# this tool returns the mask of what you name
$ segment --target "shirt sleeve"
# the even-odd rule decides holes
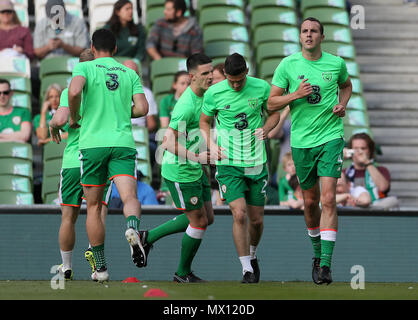
[[[21,108],[23,109],[22,114],[21,120],[22,124],[24,122],[28,122],[32,123],[32,119],[31,114],[29,110],[30,109],[25,108]]]
[[[289,82],[287,76],[285,61],[282,61],[278,66],[275,71],[272,80],[272,84],[278,87],[283,89],[287,89],[289,85]]]
[[[346,65],[345,61],[341,57],[341,66],[338,80],[338,84],[340,85],[346,82],[349,76]]]
[[[65,88],[62,92],[60,98],[60,107],[69,107],[68,98],[68,88]]]
[[[83,62],[85,63],[77,63],[74,68],[72,73],[72,77],[81,76],[87,79],[87,68],[88,62]]]
[[[144,92],[141,81],[139,76],[135,73],[135,74],[132,85],[133,85],[132,89],[133,95],[138,94],[144,94]]]
[[[187,124],[191,119],[193,115],[193,114],[189,111],[194,110],[182,104],[180,108],[174,108],[171,119],[169,125],[169,127],[181,133],[185,133],[186,131]]]
[[[152,27],[149,33],[149,35],[146,44],[146,48],[157,48],[159,41],[160,37],[159,35],[159,31],[158,22],[156,22]]]
[[[160,112],[159,116],[162,117],[170,117],[169,110],[169,104],[171,99],[170,98],[171,95],[167,95],[161,100],[160,105]]]
[[[267,110],[267,104],[270,93],[271,88],[267,81],[265,81],[265,85],[263,99],[262,109],[265,110]]]
[[[40,120],[40,114],[37,114],[33,119],[33,131],[36,132],[36,130],[39,126]]]
[[[205,96],[204,94],[204,99],[202,108],[202,112],[208,116],[214,117],[213,116],[215,115],[216,111],[216,104],[212,94],[210,92],[206,92]]]

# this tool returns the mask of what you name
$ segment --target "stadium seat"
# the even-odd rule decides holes
[[[153,81],[156,77],[168,75],[172,75],[179,71],[187,69],[186,64],[186,59],[184,58],[170,57],[166,57],[159,60],[153,60],[151,63],[151,81]]]
[[[260,44],[264,42],[270,42],[279,41],[288,42],[299,43],[299,30],[296,26],[280,25],[264,25],[257,27],[253,34],[252,43],[253,47],[256,47]]]
[[[30,79],[28,78],[17,76],[10,75],[8,76],[2,74],[1,77],[8,80],[10,82],[12,90],[16,93],[24,93],[31,94],[32,90],[31,83]]]
[[[156,21],[162,18],[164,18],[164,6],[160,6],[162,7],[154,7],[147,9],[146,15],[146,19],[145,26],[147,30],[151,29],[151,28]]]
[[[359,67],[357,63],[358,62],[346,60],[345,63],[346,61],[347,70],[351,78],[352,77],[359,77],[360,75]]]
[[[15,2],[14,5],[14,9],[20,21],[22,26],[27,27],[29,27],[29,18],[28,7],[19,3]]]
[[[367,112],[356,110],[348,109],[346,113],[346,115],[343,119],[344,123],[344,125],[357,126],[366,127],[370,127]]]
[[[20,107],[28,109],[29,109],[30,112],[32,110],[31,101],[31,94],[26,93],[22,93],[16,92],[18,93],[14,93],[12,97],[12,105],[15,107]]]
[[[41,194],[43,202],[45,203],[47,195],[52,194],[56,197],[58,196],[59,187],[60,179],[60,175],[55,175],[57,176],[50,176],[48,177],[44,176],[42,181]]]
[[[276,69],[280,63],[282,59],[278,58],[274,58],[270,59],[266,59],[262,61],[258,69],[257,76],[260,78],[270,82],[273,76]]]
[[[203,9],[210,7],[226,7],[227,9],[233,7],[243,9],[246,3],[242,0],[199,0],[198,3],[198,10],[200,11]]]
[[[79,57],[63,56],[59,56],[55,57],[48,58],[41,60],[40,65],[40,71],[39,71],[41,82],[43,77],[47,75],[58,74],[66,74],[71,76],[73,70],[75,65],[79,63]]]
[[[15,158],[33,160],[33,154],[32,145],[28,143],[8,142],[1,142],[0,145],[0,158]]]
[[[53,193],[48,193],[44,195],[43,202],[45,204],[53,204],[60,205],[58,196],[58,192],[51,192]]]
[[[0,175],[12,175],[28,177],[28,178],[32,179],[33,175],[32,161],[27,159],[7,158],[0,158]]]
[[[282,58],[288,56],[292,54],[300,51],[300,45],[295,43],[277,42],[267,42],[259,45],[256,50],[256,56],[257,66],[265,59],[270,58],[268,59],[275,58]]]
[[[42,78],[41,83],[40,95],[41,99],[42,100],[47,89],[51,84],[59,84],[63,89],[68,87],[72,79],[71,74],[64,73],[66,74],[53,74]]]
[[[62,164],[62,157],[60,158],[50,159],[43,162],[43,176],[46,177],[60,175]]]
[[[205,44],[210,42],[217,41],[249,42],[249,36],[246,27],[242,26],[237,26],[229,24],[216,24],[214,25],[209,25],[203,28],[203,38]]]
[[[3,76],[13,76],[17,77],[17,76],[26,78],[30,79],[31,76],[30,61],[28,58],[24,57],[2,57],[1,59],[0,70],[0,74]]]
[[[304,18],[310,17],[314,17],[318,19],[323,24],[333,24],[340,25],[349,26],[349,15],[345,9],[335,8],[312,8],[306,10],[303,14]]]
[[[244,26],[245,24],[245,18],[244,11],[241,9],[233,8],[229,9],[224,7],[209,7],[200,11],[199,16],[199,23],[202,28],[206,27],[207,25],[214,24],[220,24],[218,23],[227,24],[232,24]]]
[[[132,128],[133,135],[135,143],[142,144],[148,144],[149,139],[148,132],[147,128],[135,125],[133,125]]]
[[[28,193],[15,191],[0,191],[0,204],[5,205],[33,205],[34,203],[34,198],[32,193]]]
[[[346,5],[345,0],[314,0],[316,1],[308,0],[301,0],[301,3],[300,8],[302,13],[306,10],[312,8],[335,8],[344,9],[345,11]]]
[[[336,42],[326,42],[324,41],[321,46],[323,51],[330,53],[334,55],[339,56],[345,59],[354,60],[355,60],[356,55],[354,46],[350,44],[343,44]]]
[[[57,143],[51,141],[43,146],[43,158],[42,156],[43,162],[45,162],[54,159],[59,158],[61,159],[65,148],[67,143],[63,142],[59,143],[61,144],[55,144]]]
[[[362,94],[363,92],[363,88],[361,82],[362,81],[358,78],[356,78],[350,77],[350,78],[352,85],[352,90],[353,94]]]
[[[296,9],[296,1],[294,0],[249,0],[249,5],[251,6],[251,10],[258,9],[258,8],[275,7],[285,7],[289,8]]]
[[[173,81],[174,81],[174,75],[166,75],[168,76],[164,76],[156,77],[154,80],[152,84],[152,91],[154,95],[164,94],[168,94],[171,90]]]
[[[217,42],[213,42],[206,44],[205,48],[205,52],[211,59],[217,58],[221,58],[226,59],[224,58],[234,53],[238,53],[245,57],[248,62],[251,58],[251,51],[248,43],[232,43],[228,41],[219,41]]]
[[[142,180],[143,181],[149,184],[151,184],[152,180],[152,172],[151,167],[148,161],[145,161],[137,160],[137,170],[139,170],[144,176]]]
[[[367,108],[365,100],[363,96],[362,95],[352,94],[352,95],[347,105],[347,109],[351,109],[363,111],[367,111]]]
[[[14,191],[31,193],[32,191],[32,185],[31,180],[30,178],[16,175],[2,175],[0,181],[0,191]]]
[[[352,36],[350,28],[345,26],[331,25],[324,25],[324,36],[325,34],[324,42],[332,41],[333,42],[340,42],[350,44],[354,43],[353,42]]]
[[[251,15],[251,19],[250,23],[252,32],[255,32],[256,28],[262,25],[272,25],[283,24],[297,26],[297,22],[298,22],[296,13],[293,9],[278,7],[276,8],[261,8],[253,11]]]
[[[372,133],[369,127],[359,126],[344,125],[344,137],[346,141],[348,141],[352,135],[357,134],[355,133],[360,133],[364,132],[372,136]]]

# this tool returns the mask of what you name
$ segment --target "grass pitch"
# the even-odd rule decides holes
[[[318,286],[309,282],[261,282],[257,284],[242,284],[230,281],[217,281],[200,284],[181,284],[164,281],[145,281],[137,283],[124,283],[120,281],[112,281],[102,284],[91,281],[66,281],[64,289],[51,289],[51,281],[0,281],[0,300],[112,300],[253,300],[418,300],[418,283],[365,283],[365,289],[353,290],[348,282],[335,282],[328,286],[326,285]],[[167,297],[156,296],[150,297],[145,296],[150,289],[159,289],[166,293]]]

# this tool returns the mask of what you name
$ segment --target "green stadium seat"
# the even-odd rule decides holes
[[[45,204],[46,196],[46,195],[51,194],[55,194],[57,197],[58,195],[60,179],[60,175],[56,175],[56,176],[43,177],[41,190],[42,198],[42,199]]]
[[[13,90],[15,94],[18,93],[24,93],[31,94],[32,91],[31,82],[29,78],[22,77],[9,75],[10,76],[2,75],[1,74],[1,78],[7,79],[10,83]]]
[[[345,125],[344,128],[344,138],[347,142],[349,140],[351,136],[357,133],[362,133],[364,132],[368,134],[372,137],[373,136],[371,131],[369,127],[368,127]]]
[[[256,54],[257,67],[264,59],[278,58],[282,58],[288,56],[292,54],[300,51],[300,47],[299,44],[282,42],[266,42],[268,43],[263,43],[258,46],[257,45]]]
[[[318,19],[323,24],[332,24],[350,26],[349,19],[349,15],[345,9],[335,8],[330,8],[314,8],[308,9],[304,12],[303,17],[305,18],[310,17],[314,17]]]
[[[356,94],[352,94],[352,95],[347,105],[347,109],[350,109],[363,111],[367,111],[367,108],[365,100],[363,96],[361,95]]]
[[[160,94],[168,94],[171,90],[174,78],[174,74],[172,75],[168,75],[164,76],[156,77],[152,83],[152,91],[154,95],[154,96]]]
[[[32,161],[27,159],[11,158],[0,158],[0,175],[11,175],[28,177],[28,178],[32,179],[33,175],[33,165]]]
[[[277,7],[278,8],[262,8],[255,10],[252,12],[250,25],[253,32],[257,29],[256,28],[262,25],[276,25],[281,24],[297,26],[298,21],[296,12],[293,9]]]
[[[17,92],[13,94],[12,99],[12,105],[15,107],[20,107],[28,109],[31,111],[32,109],[31,98],[31,94],[27,93],[21,93]]]
[[[2,175],[0,179],[0,191],[14,191],[30,193],[32,192],[32,186],[31,179],[27,177],[17,175],[13,175],[12,174],[8,175]]]
[[[257,68],[258,72],[257,75],[258,77],[267,81],[271,80],[273,76],[276,69],[280,63],[282,59],[278,58],[274,58],[272,59],[266,59],[262,61],[258,69]]]
[[[145,23],[146,29],[151,29],[151,28],[156,21],[162,18],[164,18],[164,6],[155,6],[157,7],[152,7],[148,9],[147,8],[146,15],[146,25]]]
[[[33,154],[32,145],[27,143],[9,142],[0,142],[0,158],[13,158],[33,160]]]
[[[9,57],[5,56],[1,58],[0,69],[0,74],[3,76],[11,76],[22,77],[30,79],[31,75],[30,61],[28,58],[24,57]]]
[[[234,53],[238,53],[245,57],[248,61],[251,57],[251,51],[248,43],[232,43],[228,41],[220,41],[216,42],[211,42],[205,45],[205,52],[211,59],[218,58],[224,58]]]
[[[350,78],[352,85],[353,90],[353,94],[356,94],[361,95],[363,93],[363,89],[362,84],[359,78],[350,77]]]
[[[146,2],[145,4],[147,9],[154,7],[160,7],[165,5],[165,0],[148,0],[144,1]]]
[[[149,184],[151,184],[152,180],[152,170],[149,161],[147,161],[137,160],[137,170],[139,170],[144,176],[145,177],[141,180]]]
[[[61,159],[63,155],[64,150],[66,146],[66,142],[61,142],[60,144],[56,144],[56,143],[51,141],[43,146],[43,162],[54,159],[59,158]]]
[[[245,7],[245,1],[241,0],[199,0],[198,3],[198,10],[200,11],[203,9],[210,7],[225,7],[229,8],[232,7],[241,8],[241,9]]]
[[[200,11],[199,16],[199,23],[202,28],[208,25],[213,24],[220,24],[218,23],[226,24],[245,25],[245,18],[244,11],[241,9],[233,8],[229,9],[224,7],[209,7]]]
[[[144,127],[133,125],[132,128],[133,135],[135,143],[144,144],[148,144],[149,142],[149,138],[148,131],[146,127]]]
[[[47,75],[56,74],[67,74],[71,75],[75,65],[79,63],[79,57],[63,56],[55,57],[48,58],[41,60],[40,65],[40,71],[39,71],[41,82],[43,77]]]
[[[316,1],[308,0],[301,0],[301,4],[300,8],[302,13],[306,10],[312,8],[333,8],[346,9],[346,5],[345,0],[314,0]]]
[[[60,175],[62,164],[62,158],[54,158],[56,159],[51,159],[43,162],[43,176],[46,177]]]
[[[369,127],[370,127],[367,112],[363,111],[357,110],[348,109],[344,118],[343,117],[344,125],[354,126]]]
[[[59,202],[58,193],[56,192],[51,192],[53,193],[48,193],[44,195],[43,202],[45,204],[55,204],[60,205]]]
[[[279,41],[288,42],[299,43],[299,30],[296,26],[280,25],[263,25],[258,27],[257,27],[253,33],[252,43],[253,47],[257,47],[260,44],[266,42],[272,42]]]
[[[203,28],[203,38],[205,44],[211,42],[215,41],[248,42],[249,40],[249,36],[246,27],[242,26],[237,26],[229,24],[217,24],[213,25],[209,25]]]
[[[40,97],[42,101],[48,87],[52,84],[58,84],[60,85],[62,89],[64,89],[68,87],[70,83],[72,78],[71,74],[64,73],[62,74],[54,74],[43,77],[41,81]]]
[[[357,62],[353,61],[346,60],[345,63],[346,61],[347,70],[351,78],[352,77],[359,77],[360,75],[360,70],[358,65]]]
[[[336,42],[323,42],[321,45],[322,50],[326,52],[330,53],[334,55],[339,56],[345,59],[351,60],[355,60],[356,55],[355,48],[352,44],[343,44]]]
[[[294,0],[249,0],[249,6],[250,4],[252,10],[259,8],[270,7],[284,7],[296,9],[296,1]]]
[[[28,192],[8,191],[0,191],[0,204],[5,205],[33,205],[34,203],[34,199],[33,194]]]
[[[174,75],[176,72],[187,69],[186,64],[186,59],[184,58],[170,57],[165,57],[159,60],[153,60],[151,63],[151,81],[157,77],[161,76],[170,75]]]
[[[324,36],[325,34],[324,42],[332,41],[333,42],[340,42],[350,44],[354,43],[353,42],[352,36],[350,28],[345,26],[331,25],[324,25]]]

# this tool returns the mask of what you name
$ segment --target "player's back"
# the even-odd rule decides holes
[[[86,78],[86,83],[84,87],[82,101],[83,107],[80,111],[81,121],[79,148],[82,149],[100,147],[128,147],[135,148],[132,134],[131,121],[131,116],[132,96],[137,93],[143,93],[142,87],[138,76],[134,71],[126,67],[110,57],[105,57],[96,59],[92,61],[81,63],[76,66],[73,73],[73,77],[81,75]]]

